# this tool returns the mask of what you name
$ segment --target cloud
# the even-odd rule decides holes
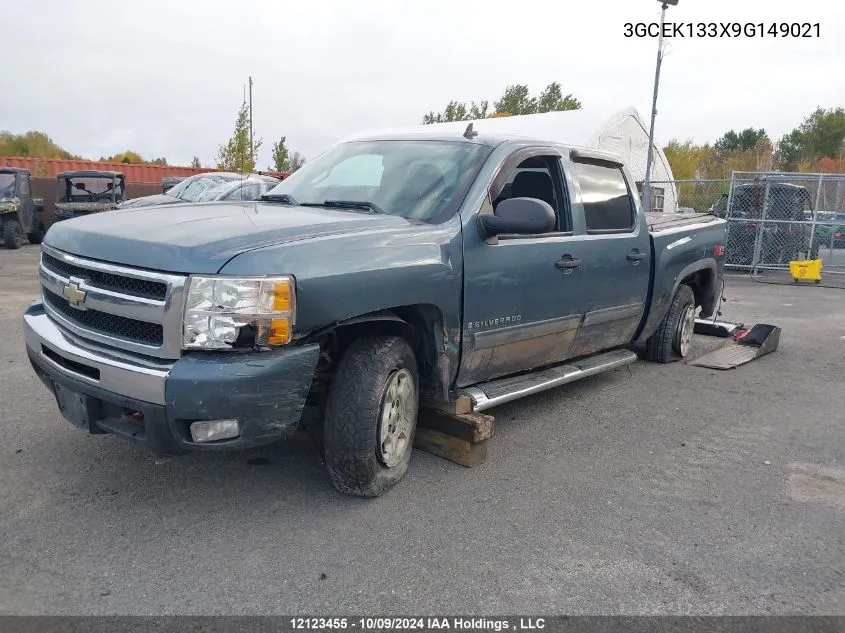
[[[4,7],[5,23],[17,26],[5,31],[5,49],[21,51],[20,63],[4,66],[5,85],[14,87],[15,99],[5,98],[0,105],[1,126],[19,132],[35,128],[46,132],[69,151],[94,158],[130,148],[150,157],[165,156],[172,163],[187,163],[196,154],[208,165],[231,132],[248,76],[254,77],[255,133],[264,139],[259,165],[267,167],[273,141],[284,135],[291,147],[313,156],[338,139],[365,128],[418,124],[424,112],[441,109],[449,100],[494,100],[509,83],[527,83],[534,92],[557,80],[589,106],[636,106],[645,117],[650,109],[656,40],[624,37],[624,23],[659,20],[660,4],[647,0],[604,0],[600,2],[436,0],[322,0],[318,2],[260,1],[184,3],[148,0],[143,3],[116,3],[98,0],[70,3],[60,0],[34,0]],[[821,38],[674,39],[661,76],[657,137],[712,141],[730,127],[765,127],[775,138],[795,127],[814,107],[845,104],[845,82],[841,81],[841,60],[845,58],[845,9],[841,3],[794,3],[783,0],[707,0],[682,0],[668,11],[669,20],[688,22],[819,22]]]

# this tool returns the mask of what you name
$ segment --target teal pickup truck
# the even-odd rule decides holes
[[[91,433],[113,433],[163,453],[235,450],[275,441],[300,424],[306,404],[322,411],[325,458],[331,481],[341,492],[377,496],[400,480],[408,467],[420,405],[446,407],[460,399],[477,411],[634,362],[638,351],[651,361],[670,362],[688,355],[696,315],[713,315],[721,295],[726,223],[713,215],[647,215],[642,210],[630,172],[615,156],[538,140],[478,135],[470,126],[464,134],[403,133],[365,136],[338,144],[277,185],[257,202],[216,202],[121,210],[56,223],[45,236],[40,263],[42,297],[22,317],[26,348],[33,367],[54,394],[64,418]]]

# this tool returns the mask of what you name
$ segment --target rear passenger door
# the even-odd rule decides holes
[[[584,212],[575,216],[583,219],[584,225],[576,228],[576,233],[583,233],[586,247],[582,256],[584,281],[583,296],[584,318],[571,350],[571,356],[579,356],[630,343],[644,313],[651,276],[651,253],[649,232],[643,215],[638,213],[639,203],[631,186],[633,182],[621,164],[597,154],[573,151],[565,161],[575,184],[577,202]]]

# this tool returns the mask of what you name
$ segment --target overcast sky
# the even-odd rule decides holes
[[[624,23],[659,21],[660,5],[654,0],[523,0],[519,2],[460,0],[230,0],[117,2],[86,0],[32,0],[4,3],[3,12],[5,57],[0,129],[44,131],[67,150],[94,159],[131,148],[147,157],[165,156],[171,164],[187,164],[195,154],[212,166],[218,145],[230,135],[248,76],[252,74],[255,133],[264,140],[258,168],[268,168],[272,141],[285,134],[289,145],[312,157],[337,140],[360,129],[418,124],[424,112],[441,109],[450,100],[495,100],[509,83],[526,83],[534,93],[555,80],[589,107],[612,108],[634,105],[645,118],[649,112],[657,43],[653,38],[625,38]],[[764,127],[775,140],[793,128],[816,107],[845,106],[845,3],[838,0],[682,0],[666,14],[674,22],[820,22],[820,38],[687,38],[670,40],[661,78],[656,135],[661,142],[674,137],[711,142],[729,128]]]

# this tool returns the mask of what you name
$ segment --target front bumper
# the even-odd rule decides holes
[[[41,303],[34,303],[25,313],[23,323],[27,352],[34,370],[55,395],[63,416],[76,425],[94,433],[113,433],[143,444],[156,453],[179,453],[194,450],[233,450],[273,442],[298,424],[311,384],[319,352],[317,344],[269,352],[234,353],[194,352],[174,361],[147,359],[79,341],[57,326],[46,314]],[[193,421],[237,418],[242,432],[238,438],[205,443],[193,443],[189,429]]]

